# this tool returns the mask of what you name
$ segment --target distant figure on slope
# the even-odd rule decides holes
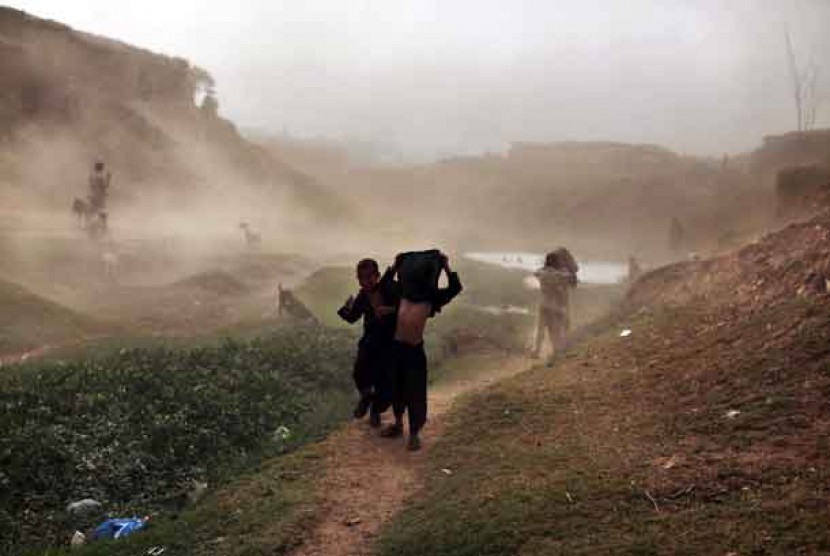
[[[570,326],[569,317],[569,290],[577,285],[577,273],[579,268],[574,258],[566,248],[560,248],[546,255],[543,268],[538,270],[535,274],[540,283],[541,297],[539,308],[537,329],[533,353],[533,357],[540,357],[543,347],[545,332],[549,337],[554,353],[563,348],[567,332]]]
[[[631,255],[628,259],[628,281],[633,282],[641,276],[643,272],[642,268],[635,256]]]
[[[107,219],[106,204],[112,177],[111,173],[107,172],[103,162],[98,161],[94,163],[93,169],[88,178],[88,193],[86,201],[76,198],[72,206],[72,212],[77,218],[79,223],[91,236],[96,237],[105,234],[107,230]]]
[[[669,247],[671,251],[676,253],[683,250],[686,242],[686,229],[677,217],[672,217],[669,229]]]
[[[104,162],[98,161],[93,165],[93,170],[89,177],[89,208],[91,213],[98,214],[106,210],[106,203],[110,186],[111,186],[112,174],[105,170]]]

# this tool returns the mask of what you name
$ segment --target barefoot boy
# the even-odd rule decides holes
[[[435,315],[463,290],[458,275],[450,269],[449,260],[444,254],[434,250],[401,254],[396,257],[394,269],[398,274],[401,291],[401,298],[398,310],[393,349],[394,362],[393,369],[393,408],[396,422],[382,431],[384,437],[400,437],[403,433],[403,412],[408,410],[409,428],[408,450],[418,450],[421,445],[419,434],[427,419],[427,360],[424,348],[423,337],[427,319]],[[438,277],[442,271],[448,275],[448,287],[437,288]]]

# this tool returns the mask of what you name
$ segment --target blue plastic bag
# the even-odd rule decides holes
[[[113,540],[122,538],[145,528],[148,520],[136,517],[132,518],[118,518],[110,519],[104,522],[97,527],[94,532],[93,540]]]

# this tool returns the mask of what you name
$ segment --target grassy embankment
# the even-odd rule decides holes
[[[5,446],[8,488],[3,524],[12,541],[3,548],[10,553],[39,545],[65,542],[72,529],[93,525],[94,519],[74,522],[61,510],[67,502],[90,495],[102,501],[109,512],[120,515],[155,513],[153,528],[129,540],[89,546],[82,554],[144,554],[149,546],[164,545],[168,554],[210,554],[282,553],[301,541],[313,519],[313,480],[323,464],[314,444],[294,453],[293,449],[319,437],[347,415],[352,396],[348,370],[356,333],[328,328],[281,329],[273,337],[257,340],[257,326],[224,331],[247,340],[216,346],[203,337],[200,348],[180,342],[137,341],[147,347],[115,351],[119,345],[135,345],[137,340],[109,340],[96,346],[54,354],[48,361],[30,363],[5,377],[3,430],[10,431]],[[435,321],[431,340],[442,357],[472,350],[520,349],[534,319],[526,315],[492,315],[481,312],[473,302],[491,305],[530,303],[534,294],[523,289],[518,274],[486,267],[464,270],[466,294]],[[310,293],[315,277],[299,290],[312,307],[332,309],[343,296],[329,284],[351,286],[351,272],[325,271],[332,280]],[[196,504],[185,502],[194,480],[208,482],[208,495]],[[288,440],[276,431],[282,425],[292,432]],[[25,461],[39,461],[37,467],[25,466]],[[473,341],[459,343],[466,333]]]
[[[466,399],[451,415],[447,434],[432,450],[425,493],[387,528],[378,547],[379,555],[481,556],[511,554],[824,554],[830,551],[828,496],[830,460],[828,396],[830,392],[830,303],[827,294],[811,294],[801,286],[813,265],[827,265],[827,221],[793,227],[723,259],[679,266],[645,276],[624,311],[600,334],[586,338],[551,366],[542,366]],[[627,339],[618,336],[623,327],[634,331]]]

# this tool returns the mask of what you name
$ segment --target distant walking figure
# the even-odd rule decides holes
[[[642,274],[642,268],[635,256],[631,255],[628,260],[628,281],[633,282],[639,278]]]
[[[686,229],[677,217],[673,217],[670,222],[669,231],[669,247],[672,251],[677,252],[683,249],[686,243]]]
[[[564,248],[560,248],[555,251],[548,253],[545,259],[544,266],[535,273],[540,283],[541,297],[539,308],[537,330],[533,354],[534,357],[540,357],[543,345],[546,332],[553,347],[554,353],[563,348],[566,335],[570,325],[569,318],[569,290],[577,284],[578,265],[568,250]]]
[[[93,169],[88,179],[88,185],[89,189],[86,201],[79,198],[75,198],[72,205],[72,212],[77,218],[79,225],[85,229],[93,236],[103,235],[107,230],[107,218],[106,205],[109,189],[111,185],[112,176],[110,172],[105,171],[104,162],[99,161],[94,164]]]

